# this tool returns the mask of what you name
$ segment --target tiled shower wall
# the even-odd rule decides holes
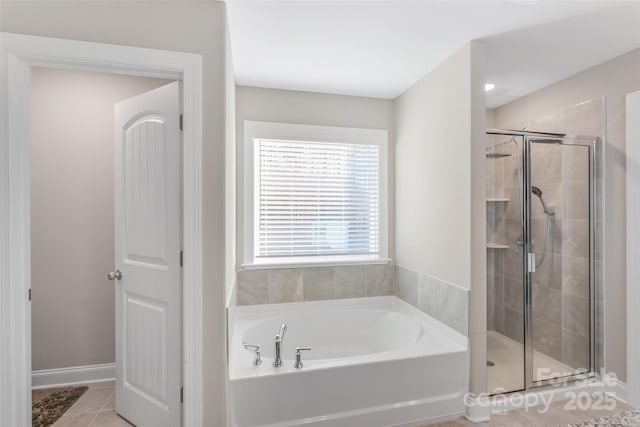
[[[436,319],[466,336],[468,336],[469,291],[460,287],[426,274],[396,265],[395,276],[395,284],[396,296]]]
[[[237,297],[238,305],[247,305],[306,301],[375,296],[393,295],[393,265],[389,264],[367,265],[324,267],[314,267],[279,269],[267,269],[245,270],[237,272]]]
[[[535,349],[574,368],[588,368],[590,359],[589,278],[589,159],[587,148],[544,144],[532,144],[532,184],[539,187],[547,205],[555,208],[556,214],[552,218],[546,257],[533,276],[533,340]],[[487,241],[504,244],[509,248],[488,249],[487,259],[488,265],[488,328],[523,343],[523,252],[515,243],[523,236],[520,216],[521,184],[517,162],[522,160],[516,153],[516,146],[510,143],[499,150],[512,156],[487,159],[487,198],[505,198],[507,201],[487,201]],[[539,199],[532,195],[532,228],[536,257],[539,262],[543,254],[547,220]],[[600,106],[599,100],[590,105],[582,105],[577,108],[583,121],[599,122]],[[554,119],[547,117],[531,129],[538,131],[560,131],[548,127],[567,118],[560,115]],[[504,142],[508,138],[491,136],[489,144]],[[522,138],[518,138],[518,149],[522,148]],[[575,110],[567,116],[575,118]]]

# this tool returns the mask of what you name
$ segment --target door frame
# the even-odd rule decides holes
[[[184,398],[182,419],[185,426],[202,426],[203,389],[202,380],[202,166],[202,56],[194,54],[125,46],[6,33],[0,33],[0,150],[0,267],[0,391],[0,425],[31,425],[31,308],[29,299],[30,281],[30,208],[29,131],[29,91],[31,66],[87,71],[93,71],[178,80],[182,81],[182,110],[185,117],[183,132],[183,240],[184,247],[183,286],[183,376]]]
[[[603,139],[599,137],[576,135],[546,133],[505,129],[487,129],[485,134],[490,135],[517,136],[522,137],[523,187],[523,202],[521,218],[523,224],[529,224],[531,199],[530,164],[530,153],[525,149],[528,145],[527,139],[556,141],[562,140],[563,144],[589,146],[590,150],[589,158],[590,170],[589,184],[590,188],[590,227],[594,227],[603,217],[598,217],[597,212],[605,209],[600,204],[604,196],[599,188],[603,179]],[[597,255],[604,243],[603,230],[596,227],[590,231],[590,320],[590,372],[569,377],[563,377],[562,380],[572,381],[597,376],[597,369],[604,366],[604,336],[602,328],[597,327],[599,321],[603,320],[603,307],[604,301],[602,271],[596,268],[600,258]],[[524,324],[523,331],[525,343],[524,348],[525,357],[524,370],[525,378],[523,391],[538,391],[543,386],[549,385],[553,381],[542,381],[534,382],[531,377],[533,373],[532,364],[533,347],[531,339],[531,310],[532,300],[529,267],[530,260],[528,256],[524,256],[523,263],[523,292]],[[530,230],[523,230],[525,245],[522,253],[529,254]]]
[[[626,190],[627,204],[626,208],[627,216],[626,222],[627,232],[627,270],[626,274],[627,310],[626,334],[627,346],[626,360],[627,374],[627,402],[633,406],[640,407],[640,370],[636,361],[640,358],[640,311],[638,307],[640,303],[640,265],[637,260],[640,253],[640,228],[637,219],[640,214],[640,125],[636,119],[640,113],[640,90],[626,94]]]
[[[525,353],[525,389],[529,390],[545,386],[556,384],[558,380],[569,382],[595,377],[599,364],[596,352],[596,281],[596,233],[595,229],[596,221],[596,195],[595,172],[597,145],[600,139],[596,137],[591,137],[571,135],[551,135],[529,133],[524,136],[524,152],[523,197],[524,223],[529,225],[524,231],[524,251],[526,255],[524,265],[524,313],[525,337],[524,341]],[[534,380],[533,357],[535,349],[533,341],[534,334],[533,321],[533,294],[535,265],[536,261],[534,253],[532,226],[532,157],[531,148],[533,144],[541,144],[588,147],[589,153],[588,159],[589,211],[589,356],[589,372],[581,373],[548,380]]]

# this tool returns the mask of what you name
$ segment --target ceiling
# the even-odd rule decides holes
[[[474,39],[485,40],[487,47],[487,80],[497,87],[487,95],[487,106],[496,107],[640,46],[640,1],[549,1],[523,0],[495,1],[245,1],[227,0],[233,59],[237,84],[242,85],[385,98],[395,98],[467,42]]]

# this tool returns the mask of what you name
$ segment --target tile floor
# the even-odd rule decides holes
[[[621,402],[616,402],[616,407],[613,411],[597,410],[569,410],[565,408],[567,402],[552,403],[546,412],[540,407],[512,411],[502,414],[494,414],[489,422],[475,424],[463,418],[430,425],[430,427],[548,427],[559,426],[583,420],[610,415],[633,409]],[[58,427],[132,427],[129,423],[115,413],[115,399],[114,384],[110,382],[91,385],[89,389],[53,426]]]
[[[460,427],[464,426],[473,427],[547,427],[562,426],[571,423],[611,415],[633,409],[622,402],[616,401],[616,407],[612,411],[600,410],[581,410],[577,409],[573,410],[566,408],[567,402],[557,402],[550,405],[547,411],[544,411],[543,406],[507,412],[503,414],[494,414],[490,421],[482,423],[473,423],[463,418],[459,418],[451,421],[433,424],[429,427]]]
[[[89,389],[64,413],[62,417],[53,424],[54,427],[132,427],[127,421],[117,415],[115,411],[115,384],[111,382],[91,384]]]

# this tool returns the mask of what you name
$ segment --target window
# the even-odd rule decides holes
[[[347,263],[387,261],[387,132],[383,130],[361,129],[259,122],[246,121],[244,126],[245,138],[245,266],[262,265]]]

